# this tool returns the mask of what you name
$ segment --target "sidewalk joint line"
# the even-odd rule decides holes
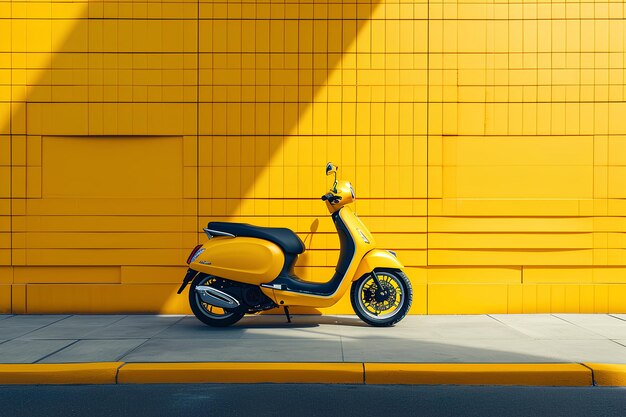
[[[143,342],[142,342],[133,348],[128,351],[116,356],[115,358],[115,362],[118,362],[122,360],[122,358],[140,346],[147,342],[150,338],[146,339],[145,337],[134,337],[136,338],[128,339],[116,339],[119,340],[143,340]],[[90,339],[93,340],[99,340],[106,341],[110,339]]]
[[[121,321],[129,317],[131,315],[123,315],[121,318],[106,325],[102,326],[102,328],[105,328],[120,322]]]
[[[156,338],[158,335],[166,330],[167,330],[174,326],[180,322],[184,319],[190,316],[186,315],[184,315],[179,318],[179,319],[168,326],[162,329],[150,337],[151,338]]]
[[[67,315],[67,316],[47,324],[48,325],[45,325],[36,329],[30,331],[17,337],[15,337],[12,339],[10,340],[14,340],[20,338],[21,338],[32,333],[50,326],[53,324],[55,324],[74,316],[76,315]]]
[[[65,349],[70,347],[78,342],[82,339],[78,339],[73,342],[67,345],[48,354],[44,356],[33,362],[31,363],[35,364],[38,363],[43,360]],[[54,339],[57,340],[68,340],[66,339]]]
[[[584,327],[565,319],[554,314],[550,314],[550,315],[567,323],[583,330],[585,330],[591,332],[600,336],[605,339],[610,340],[610,339],[602,334],[595,331],[590,328]],[[596,314],[599,315],[603,315],[601,314]]]
[[[626,319],[624,319],[615,315],[616,314],[607,314],[610,316],[617,319],[622,321],[626,321]]]
[[[491,314],[486,314],[484,315],[494,320],[503,323],[500,320],[492,315],[496,313],[489,313]]]
[[[622,347],[626,347],[626,344],[624,343],[622,343],[615,339],[606,339],[621,346]]]
[[[339,338],[341,353],[341,361],[344,362],[345,362],[344,352],[343,343],[343,338],[341,334],[340,333]]]
[[[510,328],[510,326],[506,323],[502,321],[497,318],[494,317],[490,314],[485,315],[487,316],[499,323],[500,323]]]
[[[529,334],[526,333],[521,330],[520,330],[509,324],[502,321],[497,318],[493,317],[490,313],[486,315],[488,316],[497,322],[503,325],[508,329],[513,332],[520,334],[522,336],[531,338],[531,340],[548,340],[546,339],[538,339]]]
[[[90,334],[97,330],[103,330],[125,319],[131,315],[122,315],[122,317],[117,320],[114,321],[105,325],[99,326],[98,325],[92,326],[84,326],[91,328],[84,336],[81,340],[108,340],[111,338],[107,337],[103,339],[93,338],[88,337]],[[123,338],[116,338],[119,339],[125,339]]]
[[[122,361],[122,359],[126,356],[130,354],[141,347],[149,341],[152,339],[150,338],[146,338],[144,341],[135,347],[124,353],[116,358],[116,361]]]

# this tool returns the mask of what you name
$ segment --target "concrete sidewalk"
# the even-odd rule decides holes
[[[467,316],[409,316],[394,328],[376,328],[367,326],[354,316],[295,316],[289,325],[283,316],[252,316],[229,328],[210,328],[190,316],[110,315],[0,316],[0,384],[95,384],[172,383],[317,383],[372,384],[455,384],[575,386],[626,386],[626,315],[489,315]]]
[[[407,363],[571,363],[593,362],[617,364],[626,363],[626,315],[598,315],[560,314],[556,315],[509,315],[409,316],[394,328],[376,328],[367,326],[354,316],[294,316],[290,325],[283,316],[249,316],[231,328],[219,329],[206,326],[194,317],[184,316],[116,315],[42,315],[0,316],[0,364],[104,362],[300,362],[365,363],[384,362]]]

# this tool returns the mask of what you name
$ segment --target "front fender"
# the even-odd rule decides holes
[[[356,281],[364,275],[369,273],[375,269],[378,268],[403,269],[404,267],[398,259],[391,253],[389,251],[377,249],[373,249],[363,257],[353,277],[353,281]]]

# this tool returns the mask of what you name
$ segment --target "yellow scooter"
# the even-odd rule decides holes
[[[195,247],[187,259],[188,271],[178,291],[179,295],[191,281],[189,296],[190,306],[196,317],[207,325],[224,327],[235,323],[245,315],[283,306],[289,322],[289,306],[328,307],[338,302],[351,286],[351,303],[356,314],[365,322],[373,326],[391,326],[399,322],[407,313],[412,303],[412,288],[409,280],[402,270],[403,266],[392,251],[377,249],[373,236],[348,205],[355,200],[354,188],[347,180],[337,180],[337,167],[329,162],[326,167],[326,175],[335,174],[333,186],[322,198],[330,213],[340,239],[340,254],[334,276],[326,283],[316,283],[299,279],[294,272],[294,264],[306,248],[300,238],[291,229],[259,227],[247,224],[224,222],[210,222],[204,230],[209,240]]]

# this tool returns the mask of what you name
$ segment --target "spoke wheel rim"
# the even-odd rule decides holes
[[[199,295],[194,289],[194,295],[196,304],[199,308],[206,316],[216,320],[220,320],[225,319],[230,317],[235,313],[227,312],[223,309],[219,307],[214,306],[207,303],[203,302]],[[207,276],[198,283],[197,286],[206,285],[211,285],[215,281],[215,277]]]
[[[377,286],[372,275],[362,280],[358,288],[359,303],[363,313],[373,320],[384,320],[394,316],[401,310],[405,303],[406,297],[402,284],[399,278],[392,274],[387,272],[378,272],[377,276],[384,290],[389,294],[384,301],[376,301],[374,294],[377,290]]]

